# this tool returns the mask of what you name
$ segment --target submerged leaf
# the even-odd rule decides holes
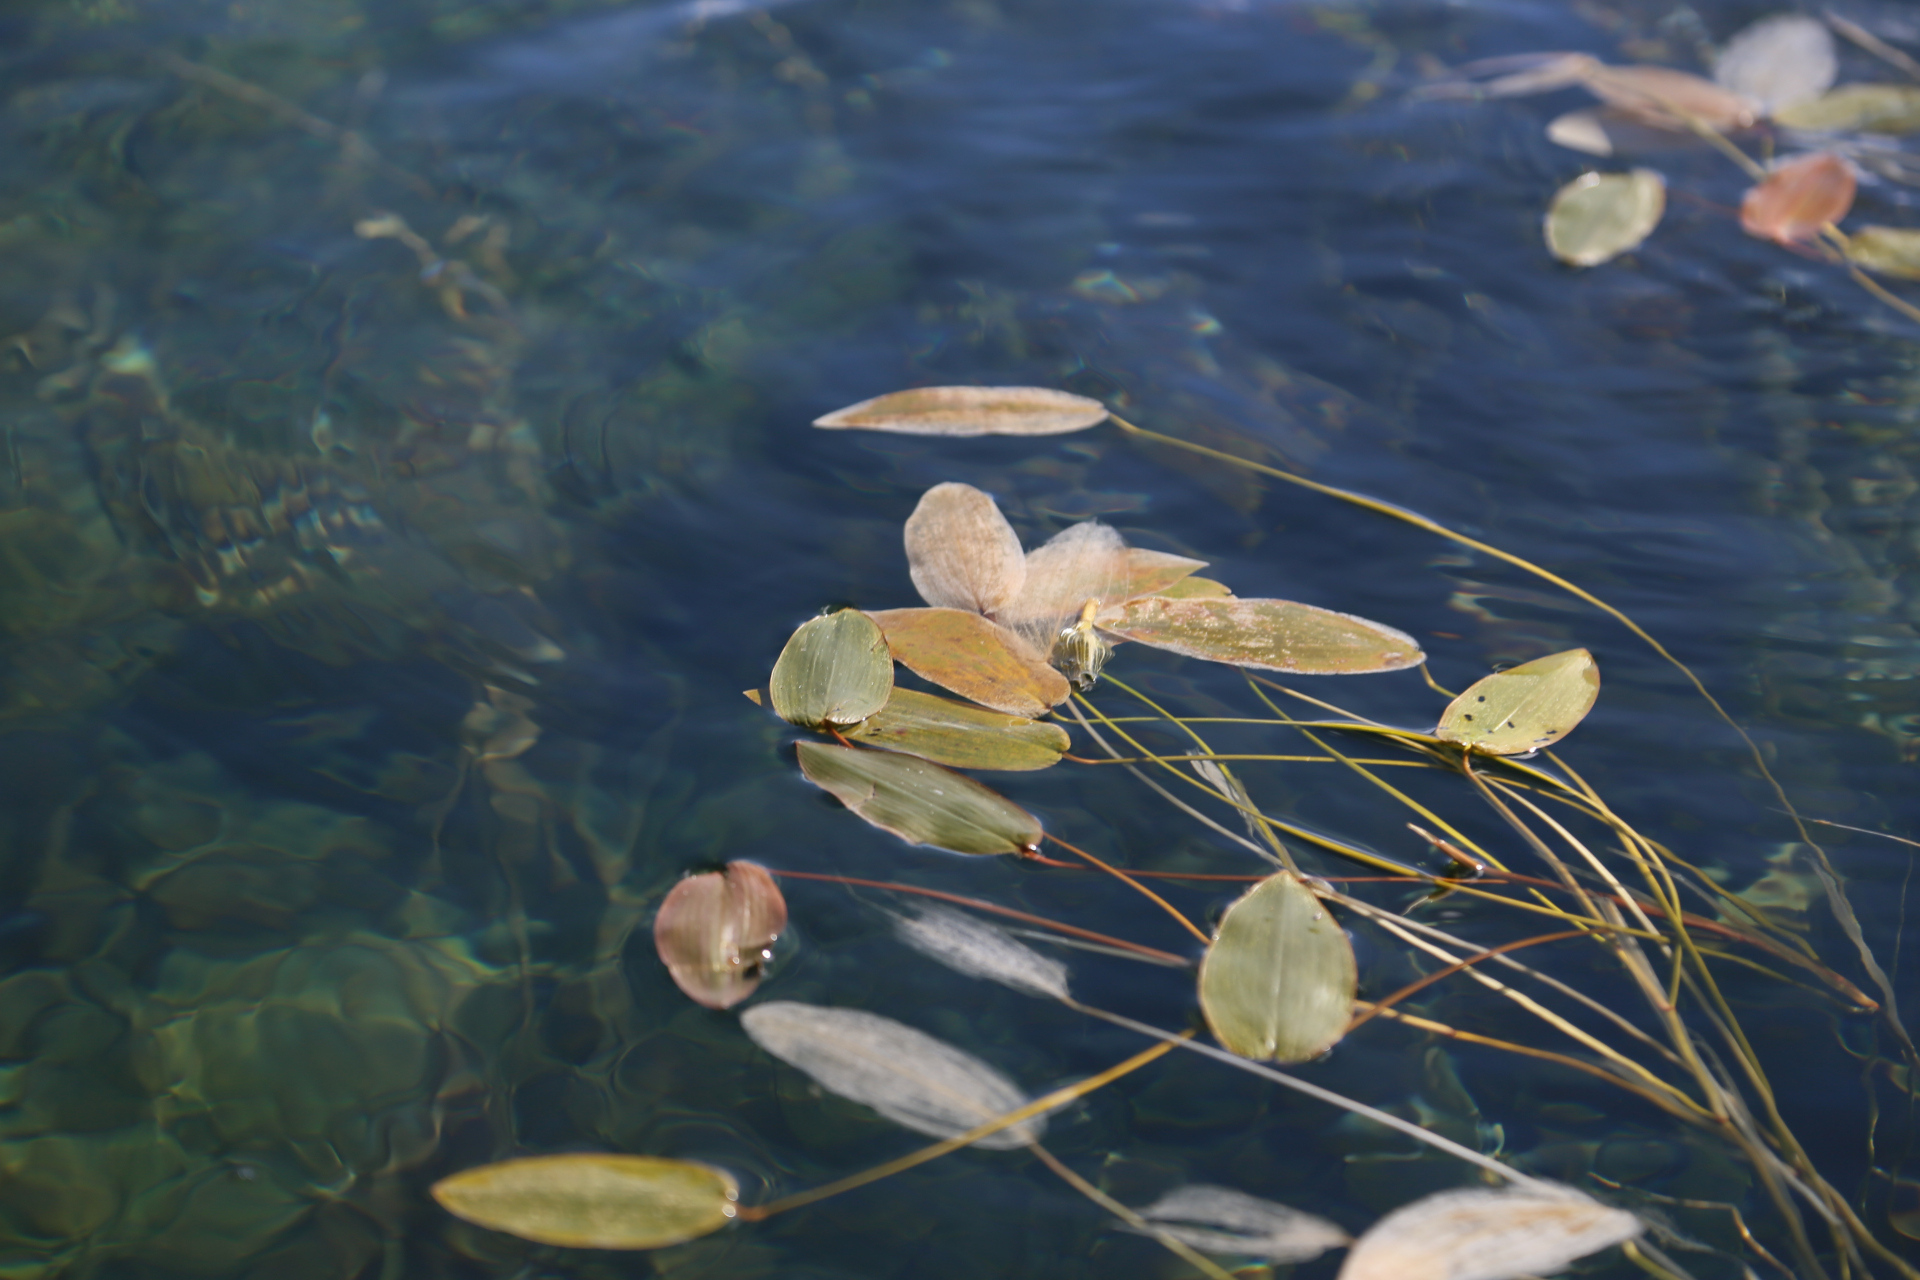
[[[897,917],[896,930],[905,943],[960,973],[993,981],[1027,994],[1066,1000],[1070,997],[1067,966],[1059,960],[1042,955],[996,927],[967,914],[944,907],[923,907],[917,914]]]
[[[1910,279],[1920,279],[1920,229],[1867,226],[1849,237],[1846,254],[1850,260],[1867,269],[1881,274]]]
[[[966,610],[986,614],[1000,609],[1021,590],[1027,571],[1019,540],[990,495],[971,486],[952,482],[935,485],[922,496],[903,528],[911,578],[923,599],[931,606]]]
[[[1576,649],[1539,658],[1479,680],[1446,707],[1435,733],[1439,738],[1494,755],[1523,755],[1550,745],[1569,733],[1595,705],[1601,683],[1597,666],[1588,650]]]
[[[892,688],[892,657],[880,626],[859,610],[845,609],[806,621],[789,639],[772,670],[769,693],[774,711],[788,722],[813,729],[857,724],[884,707]]]
[[[740,1018],[744,1030],[763,1050],[805,1073],[827,1091],[872,1108],[884,1117],[919,1133],[950,1139],[1028,1102],[1015,1083],[978,1058],[899,1022],[864,1011],[787,1002],[769,1002],[749,1008]],[[1036,1117],[979,1140],[977,1146],[1007,1150],[1032,1143],[1042,1135],[1045,1120]]]
[[[1227,585],[1211,579],[1189,576],[1154,594],[1169,599],[1210,599],[1232,597],[1232,590]]]
[[[1019,771],[1043,769],[1055,765],[1071,744],[1067,732],[1058,726],[987,710],[916,691],[896,688],[884,708],[858,727],[847,732],[849,740],[958,768]]]
[[[1730,40],[1714,63],[1714,81],[1727,90],[1757,103],[1765,115],[1774,115],[1778,110],[1819,98],[1833,84],[1837,71],[1837,57],[1832,37],[1825,23],[1800,14],[1779,14],[1754,22]]]
[[[1407,1205],[1380,1220],[1357,1241],[1339,1273],[1339,1280],[1506,1280],[1557,1273],[1577,1259],[1640,1235],[1642,1224],[1633,1214],[1606,1206],[1570,1188],[1536,1184],[1499,1190],[1473,1188],[1441,1192]]]
[[[1109,415],[1105,406],[1094,400],[1047,388],[950,386],[918,388],[879,396],[842,409],[815,420],[815,427],[835,429],[861,428],[920,435],[969,436],[988,434],[1035,436],[1073,432],[1099,424]]]
[[[1638,247],[1657,226],[1664,212],[1664,181],[1652,170],[1636,169],[1626,174],[1584,174],[1561,187],[1550,204],[1545,222],[1545,239],[1555,258],[1578,267],[1593,267]]]
[[[954,608],[880,610],[870,615],[882,627],[894,658],[922,678],[997,711],[1030,717],[1042,715],[1069,697],[1068,682],[1018,635],[977,614]]]
[[[1282,872],[1266,879],[1228,908],[1201,965],[1198,996],[1206,1019],[1218,1042],[1233,1053],[1256,1060],[1303,1061],[1321,1054],[1340,1039],[1351,1019],[1357,982],[1356,964],[1349,939],[1318,898],[1291,872]]]
[[[1747,192],[1741,204],[1741,227],[1750,235],[1784,244],[1813,239],[1826,224],[1838,222],[1850,209],[1856,192],[1856,178],[1850,165],[1838,155],[1821,151],[1783,163]]]
[[[1302,1263],[1350,1242],[1349,1234],[1330,1221],[1229,1188],[1195,1183],[1173,1190],[1139,1212],[1140,1216],[1183,1243],[1207,1252],[1263,1258],[1272,1263]]]
[[[1859,131],[1887,134],[1902,134],[1920,127],[1920,86],[1893,84],[1850,84],[1835,89],[1818,98],[1783,109],[1775,115],[1775,122],[1793,128],[1814,131]]]
[[[1226,598],[1222,599],[1151,596],[1130,602],[1117,612],[1100,617],[1099,627],[1112,635],[1196,658],[1298,674],[1355,674],[1395,671],[1420,664],[1424,657],[1417,643],[1402,632],[1364,619],[1286,600]]]
[[[634,1155],[576,1153],[515,1159],[468,1169],[445,1178],[430,1188],[434,1197],[447,1211],[475,1225],[545,1244],[571,1248],[653,1249],[711,1234],[734,1217],[739,1188],[732,1177],[717,1169],[686,1161]]]
[[[761,982],[769,949],[787,925],[787,909],[782,894],[767,871],[751,861],[728,862],[724,870],[687,877],[674,886],[661,904],[653,928],[656,950],[679,989],[696,1002],[710,1008],[728,1008],[749,996]]]
[[[801,741],[797,747],[802,772],[812,783],[833,794],[861,818],[914,844],[927,844],[961,853],[986,855],[1029,852],[1038,847],[1043,834],[1039,821],[1026,811],[970,778],[910,756]]]

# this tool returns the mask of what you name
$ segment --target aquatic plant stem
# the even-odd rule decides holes
[[[1489,948],[1431,973],[1366,1006],[1349,1024],[1342,1036],[1348,1036],[1374,1017],[1389,1012],[1402,1001],[1430,986],[1483,960],[1514,951],[1553,942],[1591,936],[1584,930],[1570,930],[1522,939]]]
[[[1193,935],[1204,945],[1211,945],[1212,938],[1189,920],[1186,916],[1159,895],[1123,872],[1093,855],[1047,832],[1045,838],[1075,854],[1106,873],[1118,879],[1159,906]]]
[[[1134,1229],[1148,1235],[1214,1280],[1236,1280],[1238,1279],[1195,1250],[1100,1190],[1063,1163],[1037,1141],[1030,1149],[1050,1170],[1091,1201],[1119,1217]]]
[[[1132,1057],[1107,1070],[1057,1090],[952,1138],[926,1146],[908,1155],[817,1188],[791,1195],[759,1206],[740,1206],[736,1213],[742,1221],[760,1221],[872,1183],[956,1151],[1034,1117],[1070,1103],[1160,1058],[1180,1044],[1184,1037],[1169,1035],[1165,1042]]]

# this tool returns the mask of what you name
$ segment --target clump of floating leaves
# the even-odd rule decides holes
[[[737,1015],[742,1046],[887,1123],[938,1141],[840,1180],[750,1205],[728,1171],[646,1153],[558,1153],[469,1168],[434,1187],[436,1199],[460,1218],[544,1244],[648,1250],[791,1211],[967,1147],[1036,1158],[1131,1232],[1151,1237],[1213,1280],[1248,1260],[1287,1266],[1345,1247],[1342,1280],[1497,1280],[1549,1274],[1613,1248],[1652,1276],[1686,1276],[1663,1243],[1724,1254],[1727,1265],[1819,1277],[1836,1256],[1864,1275],[1868,1256],[1909,1277],[1917,1274],[1876,1238],[1771,1107],[1765,1068],[1719,985],[1726,972],[1759,970],[1857,1018],[1881,1007],[1816,957],[1793,930],[1702,878],[1613,809],[1555,750],[1597,704],[1599,667],[1588,648],[1553,653],[1482,678],[1435,710],[1430,690],[1407,684],[1409,728],[1358,716],[1274,678],[1408,672],[1426,657],[1404,632],[1316,604],[1238,596],[1191,558],[1135,547],[1097,520],[1072,525],[1028,550],[990,493],[946,482],[925,491],[903,523],[903,558],[922,605],[829,611],[799,625],[754,700],[792,727],[799,775],[905,846],[1084,867],[1154,900],[1189,940],[1176,952],[996,903],[889,882],[845,881],[897,900],[877,907],[908,954],[1139,1035],[1148,1047],[1103,1072],[1036,1096],[1003,1061],[921,1030],[918,1009],[882,1011],[780,998],[772,947],[789,919],[778,870],[740,861],[687,876],[660,902],[653,930],[661,962],[690,1001],[723,1011],[776,987]],[[1194,1053],[1460,1163],[1467,1184],[1404,1202],[1373,1223],[1341,1223],[1265,1197],[1266,1187],[1190,1182],[1132,1209],[1045,1148],[1048,1114],[1175,1051]],[[1600,1080],[1743,1165],[1770,1196],[1771,1217],[1741,1224],[1734,1243],[1695,1244],[1658,1225],[1667,1198],[1596,1176],[1581,1186],[1543,1177],[1502,1153],[1284,1071],[1393,1024],[1414,1035],[1469,1042]],[[1116,829],[1112,863],[1051,836],[1037,816],[968,773],[1122,768],[1193,820],[1219,857],[1214,877],[1248,882],[1208,929],[1149,887],[1155,853]],[[1667,656],[1639,626],[1583,589],[1414,514],[1132,425],[1093,402],[1039,387],[934,387],[882,396],[820,419],[819,427],[957,436],[1055,434],[1110,423],[1126,438],[1195,452],[1354,503],[1503,559],[1575,593]],[[1382,851],[1297,822],[1257,798],[1265,769],[1325,769],[1408,813],[1408,849]],[[1119,960],[1187,969],[1203,1038],[1082,1001],[1049,938]],[[1763,106],[1734,108],[1687,82],[1572,58],[1524,74],[1574,78],[1621,113],[1669,126],[1684,113],[1735,129]],[[1129,647],[1237,671],[1249,703],[1241,716],[1185,715],[1125,683]],[[1829,214],[1817,158],[1758,191],[1750,218],[1784,243]],[[1730,50],[1722,68],[1755,103],[1799,102],[1819,89],[1770,69],[1783,23]],[[1473,991],[1535,1031],[1490,1034],[1438,1019],[1414,998],[1438,985]],[[1453,794],[1508,833],[1504,841],[1470,838],[1465,817],[1419,800],[1384,776],[1393,768],[1454,778]],[[1420,975],[1395,991],[1363,990],[1353,938],[1398,954]],[[1542,973],[1514,953],[1545,946],[1586,949],[1591,989]],[[1256,739],[1303,739],[1310,754],[1216,752],[1202,734],[1229,724]],[[1506,941],[1469,940],[1451,921],[1471,916],[1475,935],[1510,924]],[[1683,906],[1682,887],[1720,905],[1710,917]],[[1838,878],[1827,877],[1836,912],[1846,911]],[[910,674],[953,697],[900,685]],[[1366,873],[1336,886],[1343,863]]]

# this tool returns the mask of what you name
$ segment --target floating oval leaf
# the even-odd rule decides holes
[[[1856,178],[1850,165],[1838,155],[1821,151],[1781,164],[1747,192],[1741,205],[1741,227],[1750,235],[1784,244],[1815,238],[1826,224],[1840,221],[1850,209],[1856,192]]]
[[[1867,226],[1849,237],[1847,255],[1850,260],[1867,269],[1882,274],[1911,279],[1920,279],[1920,229]]]
[[[1127,548],[1124,567],[1123,598],[1128,599],[1150,594],[1176,595],[1178,587],[1200,568],[1206,567],[1208,562],[1142,548]],[[1202,591],[1196,594],[1231,594],[1225,588],[1214,582],[1217,592]]]
[[[813,426],[834,429],[860,428],[920,435],[971,436],[986,434],[1035,436],[1067,433],[1091,427],[1105,420],[1109,411],[1097,401],[1047,388],[951,386],[918,388],[869,399],[817,419]]]
[[[1633,1214],[1604,1205],[1574,1190],[1538,1183],[1502,1190],[1472,1188],[1441,1192],[1410,1204],[1381,1219],[1357,1241],[1339,1273],[1339,1280],[1507,1280],[1558,1273],[1575,1260],[1639,1235],[1643,1225]]]
[[[810,728],[856,725],[884,707],[892,688],[893,660],[882,630],[871,618],[857,610],[847,609],[806,621],[790,638],[773,668],[769,692],[774,711],[788,722]]]
[[[845,735],[852,741],[958,768],[1019,771],[1043,769],[1055,765],[1071,744],[1067,732],[1058,726],[979,708],[913,690],[895,689],[885,708]]]
[[[833,794],[863,819],[914,844],[926,844],[966,854],[1026,853],[1038,847],[1043,831],[1037,818],[970,778],[910,756],[801,741],[797,746],[802,773],[812,782]]]
[[[1782,109],[1817,99],[1831,87],[1837,72],[1837,57],[1832,37],[1825,23],[1799,14],[1779,14],[1754,22],[1731,39],[1714,63],[1714,79],[1722,88],[1756,102],[1764,114],[1773,115]]]
[[[1153,595],[1127,604],[1120,611],[1100,617],[1099,628],[1115,636],[1197,658],[1298,674],[1354,674],[1393,671],[1417,665],[1424,659],[1417,642],[1402,632],[1364,619],[1285,600],[1225,598],[1176,599]]]
[[[1298,1062],[1319,1055],[1340,1039],[1351,1019],[1358,975],[1350,941],[1321,901],[1292,873],[1282,872],[1266,879],[1228,908],[1201,965],[1198,990],[1202,1010],[1217,1040],[1231,1052],[1250,1059]]]
[[[1275,1263],[1296,1263],[1310,1260],[1330,1249],[1345,1246],[1352,1239],[1336,1223],[1226,1187],[1195,1184],[1175,1189],[1138,1213],[1182,1243],[1207,1252],[1262,1258]]]
[[[826,1090],[874,1109],[881,1115],[913,1131],[948,1139],[1026,1104],[1028,1100],[1012,1081],[978,1058],[894,1020],[863,1011],[778,1001],[753,1006],[740,1017],[744,1030],[763,1050],[805,1073]],[[1044,1120],[1036,1117],[979,1140],[977,1146],[1009,1150],[1035,1142],[1044,1131]]]
[[[1605,102],[1638,121],[1673,130],[1687,129],[1689,118],[1722,133],[1751,126],[1758,115],[1756,102],[1701,77],[1664,67],[1639,65],[1615,67],[1592,62],[1581,77],[1581,82]]]
[[[1558,145],[1595,156],[1605,157],[1613,154],[1615,145],[1599,113],[1592,110],[1581,110],[1564,114],[1549,122],[1546,129],[1548,139]]]
[[[1044,956],[993,925],[958,911],[936,905],[896,919],[896,931],[904,942],[957,972],[999,983],[1027,994],[1066,1000],[1070,997],[1067,966],[1057,959]]]
[[[1189,576],[1154,594],[1169,599],[1207,599],[1232,597],[1232,591],[1227,585],[1211,579]]]
[[[445,1178],[431,1188],[432,1195],[448,1212],[473,1224],[540,1243],[563,1247],[603,1249],[653,1249],[694,1239],[717,1230],[733,1218],[739,1190],[733,1178],[722,1171],[697,1163],[645,1156],[577,1153],[515,1159],[469,1169]]]
[[[1067,699],[1070,691],[1066,680],[1043,660],[1020,636],[975,613],[953,609],[895,609],[870,614],[882,628],[894,658],[922,678],[987,707],[1013,715],[1038,716]]]
[[[1894,84],[1853,84],[1837,88],[1816,99],[1783,109],[1774,115],[1776,122],[1789,127],[1813,131],[1860,131],[1888,134],[1902,134],[1920,127],[1920,87]]]
[[[1545,656],[1481,679],[1452,701],[1445,710],[1434,733],[1442,739],[1494,755],[1522,755],[1549,746],[1571,731],[1595,705],[1600,687],[1598,668],[1588,650],[1580,649]]]
[[[931,606],[992,614],[1020,592],[1027,570],[1019,540],[990,495],[968,485],[948,482],[935,486],[924,494],[904,526],[904,537],[912,581],[924,600]]]
[[[1664,212],[1664,182],[1658,174],[1643,168],[1624,174],[1584,174],[1561,187],[1550,204],[1545,222],[1546,243],[1557,259],[1583,268],[1598,265],[1639,246],[1658,224]]]
[[[751,862],[733,861],[720,871],[691,876],[680,881],[664,898],[652,926],[657,952],[679,988],[697,1003],[710,1008],[728,1008],[749,996],[761,982],[768,950],[787,925],[787,909],[781,892],[765,869]]]

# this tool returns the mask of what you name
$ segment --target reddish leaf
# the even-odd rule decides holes
[[[722,870],[688,877],[675,886],[663,901],[653,925],[657,952],[680,989],[697,1003],[710,1008],[728,1008],[751,995],[763,977],[767,950],[787,924],[787,909],[776,883],[762,867],[748,861],[733,861]]]
[[[1782,164],[1746,193],[1741,209],[1741,227],[1750,235],[1784,244],[1813,239],[1824,225],[1838,221],[1848,213],[1855,196],[1856,180],[1852,168],[1840,156],[1822,151]]]

